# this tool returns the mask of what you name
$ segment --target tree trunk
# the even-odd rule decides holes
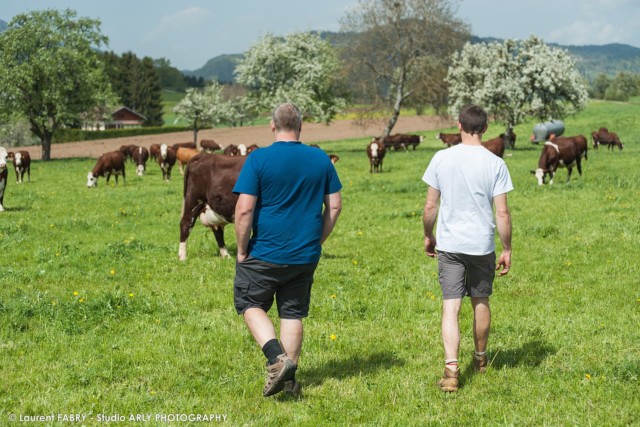
[[[51,142],[52,138],[50,135],[46,135],[41,139],[42,153],[42,160],[45,161],[50,161],[51,159]]]
[[[397,122],[400,113],[402,102],[404,98],[403,93],[403,84],[399,84],[396,93],[396,98],[393,109],[393,113],[386,127],[382,136],[383,138],[389,136],[392,130]]]
[[[194,143],[196,147],[197,150],[201,150],[200,144],[199,144],[197,136],[198,135],[198,131],[197,127],[194,127]]]

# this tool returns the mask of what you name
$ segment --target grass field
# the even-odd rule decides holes
[[[131,166],[126,185],[107,185],[101,177],[97,189],[86,189],[86,177],[95,160],[79,159],[32,164],[32,182],[16,186],[12,171],[0,220],[0,284],[0,425],[9,425],[10,417],[54,417],[51,421],[12,424],[67,425],[56,417],[66,414],[85,414],[85,425],[102,425],[106,417],[116,425],[140,425],[130,415],[151,415],[148,425],[162,424],[162,414],[223,414],[230,425],[549,425],[638,425],[640,412],[640,266],[640,184],[640,105],[596,101],[577,117],[565,119],[566,135],[586,134],[604,125],[619,133],[625,145],[624,151],[589,150],[581,178],[575,170],[571,183],[565,183],[566,171],[560,170],[553,186],[539,187],[529,171],[535,168],[541,147],[527,142],[533,123],[517,126],[518,142],[505,156],[516,188],[508,197],[514,226],[512,271],[496,281],[492,302],[493,322],[489,348],[491,367],[484,376],[472,375],[470,355],[473,349],[469,303],[461,312],[461,390],[455,395],[442,394],[435,386],[443,365],[439,320],[441,300],[435,262],[423,255],[421,215],[426,189],[420,179],[430,159],[443,146],[430,131],[416,151],[388,153],[382,174],[370,175],[364,139],[322,143],[320,147],[341,157],[336,166],[343,183],[343,214],[327,243],[316,275],[298,379],[305,385],[303,399],[261,398],[265,360],[232,306],[233,260],[218,258],[213,235],[197,223],[188,242],[188,261],[177,262],[182,185],[177,170],[171,183],[163,183],[158,165],[150,165],[147,177],[135,177]],[[235,240],[230,226],[226,234],[228,246],[235,254]],[[491,124],[487,138],[502,132],[501,126]],[[170,425],[202,425],[178,420]]]

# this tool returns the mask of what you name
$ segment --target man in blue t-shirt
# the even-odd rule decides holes
[[[264,397],[283,391],[298,395],[301,389],[295,378],[303,337],[302,319],[308,315],[311,287],[321,252],[321,245],[333,230],[341,210],[341,183],[331,160],[322,150],[304,145],[299,140],[302,123],[302,113],[293,103],[280,104],[274,111],[270,125],[276,141],[271,146],[253,151],[248,157],[233,190],[239,197],[235,212],[235,226],[238,250],[234,286],[234,303],[238,314],[242,314],[248,327],[267,359],[267,382],[263,391]],[[267,314],[275,298],[280,320],[280,343],[276,337],[275,328]]]
[[[457,124],[463,142],[451,148],[438,151],[431,160],[423,176],[423,180],[428,186],[423,218],[425,252],[430,257],[438,257],[439,279],[443,295],[442,332],[445,354],[444,376],[436,383],[442,391],[455,392],[458,388],[458,356],[460,341],[458,317],[463,296],[470,295],[474,314],[473,331],[475,350],[473,358],[475,371],[484,372],[487,366],[486,350],[491,320],[489,301],[496,269],[501,269],[500,276],[507,274],[511,265],[511,221],[506,194],[514,188],[507,167],[503,159],[493,154],[482,145],[481,138],[487,127],[487,114],[481,107],[469,105],[461,110]],[[496,227],[502,244],[502,252],[496,262],[495,245],[494,241]],[[437,216],[437,234],[432,235]],[[493,206],[495,206],[495,223]]]

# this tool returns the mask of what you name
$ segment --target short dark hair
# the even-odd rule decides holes
[[[463,130],[471,135],[476,134],[481,134],[484,132],[487,125],[487,113],[481,107],[471,104],[463,107],[459,114],[459,118],[458,120]]]
[[[277,106],[273,111],[272,118],[276,131],[286,130],[299,132],[301,130],[302,118],[302,113],[296,105],[292,103],[284,103]]]

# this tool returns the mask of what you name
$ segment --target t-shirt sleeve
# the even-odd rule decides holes
[[[327,183],[325,187],[325,195],[337,193],[342,189],[342,185],[337,173],[336,169],[331,162],[328,167],[328,178]]]
[[[259,190],[259,182],[255,163],[254,156],[248,156],[246,161],[239,175],[236,183],[233,189],[233,193],[238,194],[247,194],[255,196],[258,196]]]
[[[493,197],[506,193],[514,189],[506,163],[501,162],[500,167],[498,169],[497,177],[493,192]]]
[[[440,187],[438,182],[438,178],[436,172],[437,156],[434,156],[430,162],[422,178],[425,183],[436,190],[440,191]]]

